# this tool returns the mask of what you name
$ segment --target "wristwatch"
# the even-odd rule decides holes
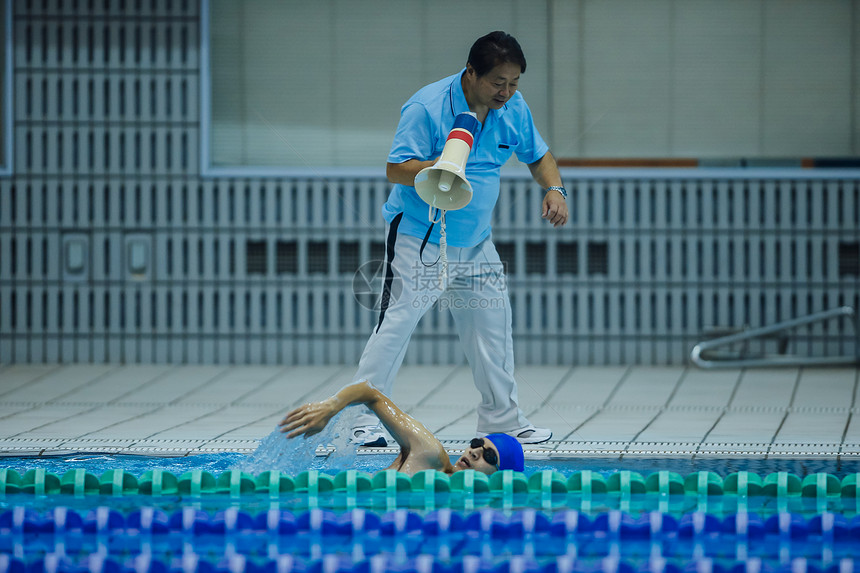
[[[545,189],[546,192],[552,191],[556,191],[560,193],[563,197],[565,199],[567,199],[568,195],[566,189],[562,186],[550,186]]]

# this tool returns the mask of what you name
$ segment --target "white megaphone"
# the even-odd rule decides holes
[[[419,172],[415,179],[415,188],[418,195],[430,206],[445,211],[461,209],[472,200],[472,188],[465,176],[465,167],[478,127],[477,115],[472,112],[466,112],[458,115],[455,119],[453,127],[448,136],[440,158],[434,165]]]

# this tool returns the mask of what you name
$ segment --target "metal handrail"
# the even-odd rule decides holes
[[[844,306],[838,308],[811,314],[807,316],[792,319],[768,326],[743,330],[737,333],[701,342],[695,345],[691,353],[691,359],[694,364],[703,369],[790,366],[843,366],[860,364],[860,339],[858,339],[858,324],[854,325],[856,342],[854,355],[843,355],[822,357],[800,356],[785,354],[768,354],[747,358],[721,358],[711,352],[716,348],[774,335],[802,326],[835,318],[855,318],[855,312],[852,307]]]

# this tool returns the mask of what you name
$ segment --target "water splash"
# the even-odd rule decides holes
[[[264,438],[253,453],[238,461],[234,468],[255,475],[265,471],[276,470],[292,475],[313,469],[334,473],[348,469],[361,469],[366,472],[384,468],[390,462],[380,461],[381,456],[360,456],[364,458],[378,458],[374,460],[359,460],[355,445],[349,442],[349,434],[356,421],[359,409],[350,407],[335,416],[320,433],[313,436],[289,439],[277,429]],[[373,465],[373,469],[364,466]]]

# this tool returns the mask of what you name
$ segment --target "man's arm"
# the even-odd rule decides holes
[[[435,164],[437,159],[427,161],[423,161],[416,159],[411,159],[401,163],[387,163],[386,168],[386,176],[391,183],[400,184],[408,186],[414,186],[415,182],[415,178],[420,171]]]
[[[541,159],[528,165],[533,178],[543,189],[555,186],[563,186],[561,176],[556,162],[551,153],[547,152]],[[546,193],[542,206],[542,218],[546,219],[556,227],[563,226],[568,220],[568,209],[565,198],[558,192],[553,190]]]
[[[373,411],[400,446],[405,449],[422,450],[441,448],[441,444],[422,424],[399,408],[385,395],[366,381],[346,386],[333,396],[320,402],[306,404],[290,412],[279,424],[282,432],[288,432],[288,437],[293,438],[303,435],[310,436],[320,432],[338,412],[351,405],[363,404]]]

